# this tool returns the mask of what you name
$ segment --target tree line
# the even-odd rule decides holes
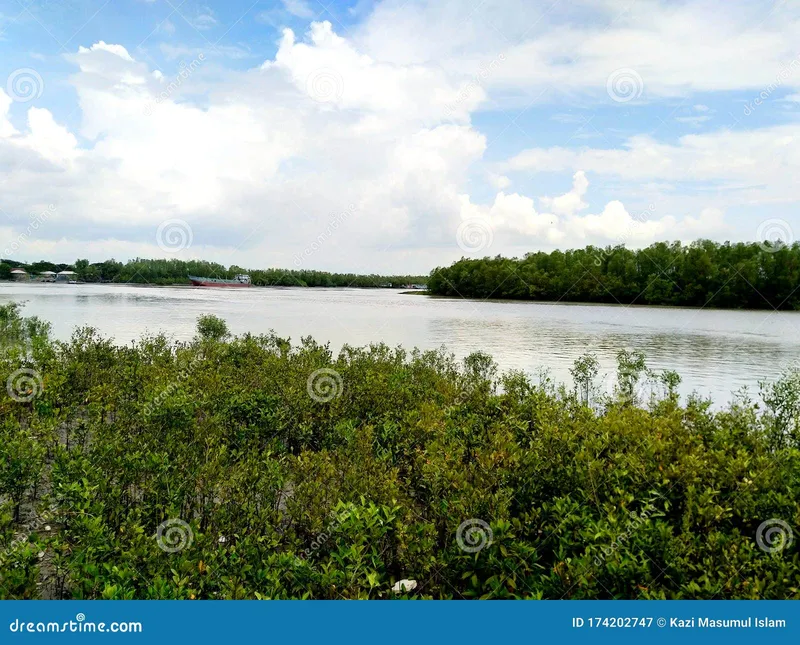
[[[365,275],[308,270],[259,269],[251,270],[235,265],[229,267],[216,263],[197,260],[157,259],[136,258],[123,263],[113,259],[95,263],[80,258],[73,264],[59,264],[44,260],[28,264],[0,258],[0,279],[10,280],[12,268],[22,268],[32,275],[48,271],[72,270],[76,272],[78,280],[86,282],[103,282],[163,285],[190,284],[187,275],[231,279],[237,274],[248,273],[254,286],[340,287],[376,288],[383,287],[403,287],[410,284],[424,283],[426,278],[422,276],[401,275],[395,276]]]
[[[462,259],[447,267],[436,268],[427,279],[428,290],[436,295],[551,301],[688,306],[695,307],[800,309],[800,244],[718,243],[706,239],[689,244],[660,242],[636,251],[622,246],[602,248],[591,246],[576,250],[528,253],[522,258],[489,257],[481,259]]]

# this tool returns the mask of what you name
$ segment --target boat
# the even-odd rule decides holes
[[[193,286],[208,287],[250,287],[251,283],[250,276],[246,274],[237,274],[234,279],[225,279],[202,277],[193,276],[189,275],[188,278]]]

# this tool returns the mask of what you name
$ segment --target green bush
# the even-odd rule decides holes
[[[409,352],[380,345],[344,348],[337,354],[307,338],[297,346],[273,335],[228,337],[216,330],[187,343],[170,343],[164,336],[146,337],[131,346],[118,347],[89,330],[78,330],[69,342],[30,342],[30,332],[16,332],[0,356],[2,381],[21,368],[33,370],[40,380],[29,401],[0,392],[0,597],[199,599],[228,598],[799,598],[800,552],[796,536],[800,513],[800,451],[797,428],[800,377],[795,373],[764,389],[762,403],[740,398],[723,410],[695,398],[682,403],[675,394],[676,374],[651,374],[641,355],[621,351],[618,387],[607,396],[597,392],[595,362],[588,356],[575,364],[575,390],[534,383],[522,373],[501,374],[488,356],[476,353],[460,363],[443,351]],[[643,381],[657,385],[659,396],[642,396]],[[394,591],[395,582],[415,579],[416,588]]]

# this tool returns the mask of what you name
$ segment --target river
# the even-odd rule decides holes
[[[502,369],[520,369],[537,376],[545,368],[556,382],[571,383],[569,369],[576,358],[589,350],[598,355],[606,388],[613,382],[614,355],[621,348],[642,350],[650,368],[676,370],[682,377],[681,393],[711,396],[717,406],[731,400],[732,393],[745,386],[756,393],[759,380],[773,379],[794,362],[800,363],[800,313],[542,303],[449,299],[405,294],[395,290],[279,288],[221,289],[120,285],[0,284],[0,303],[26,301],[24,315],[36,315],[52,323],[55,337],[67,340],[75,326],[89,325],[122,344],[149,332],[164,332],[179,340],[192,338],[197,317],[209,312],[226,320],[232,333],[265,333],[271,330],[296,342],[307,334],[337,350],[342,344],[361,345],[376,342],[426,349],[444,346],[460,358],[479,349],[492,355]]]

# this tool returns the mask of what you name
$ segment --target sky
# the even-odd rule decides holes
[[[0,256],[20,261],[155,257],[208,260],[251,268],[281,267],[384,274],[425,273],[463,257],[519,256],[532,251],[624,244],[635,249],[662,240],[795,241],[800,225],[800,3],[796,1],[522,0],[246,1],[144,0],[0,0]]]

